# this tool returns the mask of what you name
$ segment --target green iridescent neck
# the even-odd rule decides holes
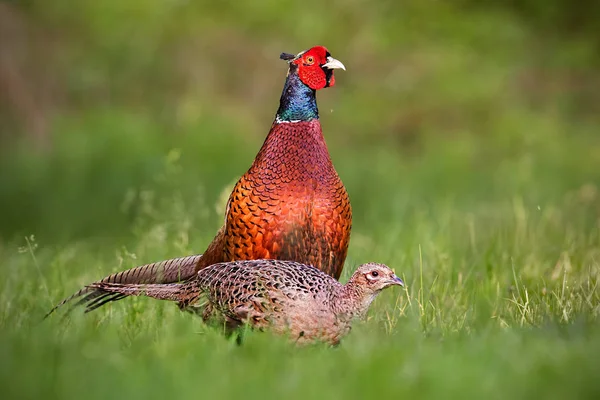
[[[307,121],[319,118],[316,100],[316,91],[312,89],[302,82],[294,70],[290,70],[286,80],[280,101],[280,105],[276,115],[276,122],[283,122]]]

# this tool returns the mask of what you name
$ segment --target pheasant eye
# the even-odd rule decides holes
[[[378,277],[379,273],[376,271],[372,271],[371,275],[374,277]]]
[[[309,65],[314,63],[314,58],[312,56],[308,56],[306,59],[306,63],[309,64]]]

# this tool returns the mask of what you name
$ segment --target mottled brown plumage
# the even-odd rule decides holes
[[[363,316],[378,293],[387,287],[404,283],[384,264],[369,263],[361,265],[344,286],[330,276],[310,266],[295,262],[271,260],[251,260],[215,264],[200,270],[194,278],[182,283],[139,285],[127,285],[111,283],[94,283],[87,287],[91,292],[79,303],[86,303],[88,311],[98,307],[98,299],[109,300],[118,296],[142,295],[165,300],[177,301],[182,308],[189,308],[208,302],[207,306],[213,309],[223,318],[230,330],[246,323],[258,329],[268,328],[279,334],[289,334],[292,339],[299,342],[320,341],[335,344],[350,330],[352,320]]]

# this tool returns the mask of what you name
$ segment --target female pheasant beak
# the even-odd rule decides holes
[[[398,285],[402,287],[406,286],[404,284],[404,283],[401,278],[400,278],[394,274],[391,276],[390,283],[393,285]]]
[[[342,62],[330,56],[326,58],[326,63],[322,65],[323,68],[334,69],[342,69],[345,71],[346,69]]]

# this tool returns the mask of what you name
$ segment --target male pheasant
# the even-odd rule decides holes
[[[314,266],[336,279],[340,276],[347,253],[351,228],[352,212],[347,192],[332,163],[322,132],[316,100],[316,91],[335,85],[334,69],[346,69],[341,62],[333,58],[325,47],[316,46],[295,56],[283,52],[281,58],[288,62],[289,68],[276,116],[269,133],[249,170],[239,179],[228,200],[224,224],[203,254],[158,262],[137,267],[108,276],[99,281],[124,284],[172,283],[192,278],[199,270],[215,263],[238,260],[265,259],[291,260]],[[54,308],[50,313],[68,300],[68,298]]]
[[[182,308],[194,307],[203,300],[208,301],[208,306],[217,311],[230,332],[244,323],[259,329],[268,328],[279,334],[288,334],[291,339],[299,343],[318,341],[335,344],[350,330],[353,319],[361,317],[366,313],[371,303],[382,290],[393,285],[405,286],[390,268],[382,264],[370,263],[360,265],[347,284],[343,285],[328,275],[311,266],[296,262],[271,260],[246,260],[214,264],[199,271],[196,276],[182,283],[160,284],[119,284],[104,282],[94,283],[87,287],[91,292],[79,302],[87,305],[88,311],[97,308],[99,299],[108,299],[131,295],[152,297],[157,299],[177,301]]]

